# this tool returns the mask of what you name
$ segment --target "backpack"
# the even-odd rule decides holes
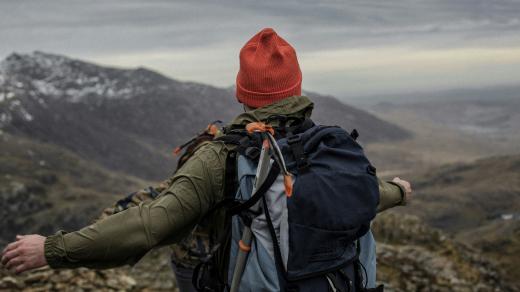
[[[286,127],[287,118],[276,116],[283,121],[277,129],[262,123],[250,123],[245,130],[230,129],[219,140],[236,145],[236,155],[230,154],[236,165],[232,172],[227,168],[234,163],[226,163],[226,175],[236,175],[236,192],[220,203],[215,208],[225,207],[229,217],[230,231],[221,242],[230,241],[228,253],[228,271],[214,272],[210,263],[201,263],[194,274],[193,284],[200,291],[382,291],[382,286],[371,289],[366,288],[369,282],[375,282],[375,265],[373,277],[369,277],[360,261],[361,248],[359,239],[363,237],[368,244],[374,243],[369,230],[371,221],[375,216],[379,198],[379,191],[375,168],[370,164],[361,147],[355,140],[358,134],[355,130],[350,134],[336,126],[318,126],[308,119],[298,122],[296,126]],[[363,258],[376,261],[371,248]],[[226,183],[233,180],[226,178]]]
[[[217,126],[223,122],[219,120],[216,120],[210,123],[209,123],[207,127],[203,130],[181,145],[174,148],[173,152],[174,156],[179,156],[176,171],[187,161],[192,157],[194,153],[198,146],[204,142],[214,140],[220,133],[220,128]]]

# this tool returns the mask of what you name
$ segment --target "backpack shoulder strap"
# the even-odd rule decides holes
[[[274,183],[276,179],[280,173],[280,168],[275,162],[271,167],[267,176],[260,186],[256,190],[246,202],[240,203],[228,209],[229,216],[235,215],[247,210],[254,206],[264,195],[270,188]]]
[[[240,154],[245,156],[253,160],[255,160],[259,157],[262,141],[259,135],[251,134],[246,131],[247,130],[234,130],[226,132],[226,134],[215,139],[217,141],[221,141],[227,144],[234,145],[236,146],[235,151]]]
[[[224,184],[225,182],[224,191],[224,199],[230,198],[234,198],[236,192],[238,187],[237,172],[237,154],[236,150],[229,150],[226,158],[225,167],[225,173]]]

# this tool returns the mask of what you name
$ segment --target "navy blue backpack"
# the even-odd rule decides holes
[[[356,142],[357,132],[350,134],[338,126],[318,126],[307,119],[294,127],[244,131],[236,130],[229,131],[221,140],[237,145],[236,155],[232,155],[237,187],[227,211],[231,223],[228,248],[229,262],[225,279],[207,281],[208,275],[201,275],[201,271],[208,271],[207,267],[200,267],[194,277],[194,284],[201,291],[284,291],[382,291],[382,287],[366,289],[366,274],[359,260],[360,249],[357,241],[370,230],[370,222],[374,219],[379,199],[379,190],[375,169],[366,157],[361,146]]]

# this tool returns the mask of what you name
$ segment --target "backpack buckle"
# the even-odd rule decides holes
[[[250,227],[252,223],[255,218],[262,214],[263,210],[254,211],[250,209],[240,212],[238,215],[244,225]]]
[[[301,135],[294,135],[287,137],[287,142],[293,154],[294,158],[295,159],[298,171],[302,171],[308,168],[310,165],[307,159],[307,157],[304,151]]]
[[[245,151],[245,156],[249,158],[249,159],[253,161],[257,161],[260,155],[260,149],[256,147],[248,147]]]
[[[287,136],[287,141],[290,146],[291,146],[296,143],[301,143],[301,136],[299,135],[293,135],[288,137]]]
[[[359,132],[355,129],[353,129],[350,134],[350,136],[355,142],[359,136]]]

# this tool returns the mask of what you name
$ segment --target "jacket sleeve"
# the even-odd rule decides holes
[[[399,205],[406,205],[405,191],[402,186],[393,182],[386,182],[378,178],[380,195],[380,201],[377,208],[378,213]]]
[[[154,187],[150,187],[131,193],[130,193],[120,199],[107,208],[105,208],[99,217],[94,220],[97,221],[109,216],[113,215],[127,209],[131,207],[138,206],[141,202],[145,202],[153,200],[161,193],[171,185],[173,177],[163,181]]]
[[[212,143],[201,147],[189,161],[175,174],[171,185],[153,201],[143,202],[136,206],[107,217],[81,230],[69,233],[60,232],[47,238],[45,242],[45,256],[51,268],[69,268],[76,267],[107,268],[135,263],[147,252],[155,246],[164,245],[177,242],[189,233],[202,217],[222,196],[226,150],[222,144]]]

